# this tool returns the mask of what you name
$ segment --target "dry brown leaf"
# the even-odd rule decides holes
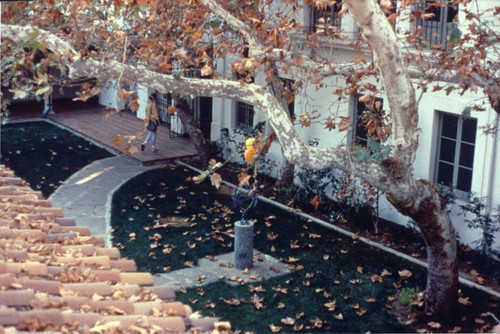
[[[428,326],[434,329],[439,329],[441,328],[441,324],[437,322],[431,322],[427,323]]]
[[[220,175],[221,174],[215,173],[213,174],[212,174],[210,178],[211,182],[212,185],[215,186],[216,189],[220,189],[219,188],[222,182],[222,179]]]
[[[254,306],[257,310],[260,310],[264,308],[263,301],[264,301],[264,297],[259,297],[257,294],[253,294],[255,295],[250,299],[250,301]]]
[[[387,276],[391,276],[392,274],[388,271],[385,269],[384,268],[380,276],[382,277]]]
[[[323,321],[318,318],[316,318],[309,321],[313,324],[312,328],[317,328],[319,329],[323,327]]]
[[[470,305],[472,304],[469,299],[469,297],[464,297],[466,298],[459,297],[459,303],[463,305]]]
[[[328,311],[332,312],[336,309],[337,305],[336,304],[336,300],[332,300],[334,301],[329,301],[329,302],[324,304],[324,306],[328,308]]]
[[[295,324],[294,329],[295,332],[299,332],[303,330],[304,325],[302,324]]]
[[[287,318],[281,319],[281,323],[282,323],[287,326],[293,326],[295,323],[295,319],[288,317]]]
[[[406,269],[404,269],[398,272],[398,273],[401,279],[404,280],[408,279],[409,278],[413,275],[412,272]]]
[[[135,91],[128,91],[124,89],[122,89],[121,94],[122,94],[122,98],[124,99],[128,99],[131,95],[135,93]]]
[[[274,333],[276,333],[280,331],[282,327],[280,326],[275,326],[274,324],[270,324],[269,326],[270,330]]]

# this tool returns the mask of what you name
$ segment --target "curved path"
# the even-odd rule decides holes
[[[74,174],[62,184],[58,188],[49,198],[54,207],[63,208],[64,216],[74,218],[77,226],[88,226],[92,235],[105,237],[106,242],[106,246],[111,247],[109,236],[109,228],[111,209],[111,202],[113,194],[119,187],[133,177],[151,168],[142,166],[142,164],[124,155],[119,155],[95,161],[78,172]]]

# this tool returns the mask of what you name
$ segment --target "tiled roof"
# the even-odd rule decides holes
[[[51,203],[42,197],[41,192],[32,190],[25,182],[4,166],[0,166],[0,333],[46,332],[57,333],[83,332],[102,333],[193,333],[208,332],[219,329],[218,318],[200,318],[194,314],[189,306],[175,301],[175,292],[170,286],[153,286],[153,277],[150,273],[138,272],[134,261],[122,258],[117,248],[104,248],[104,240],[91,235],[88,228],[75,225],[74,219],[64,217],[61,209],[51,207]]]

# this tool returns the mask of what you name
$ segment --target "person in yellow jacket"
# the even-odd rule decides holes
[[[141,145],[141,151],[144,151],[146,145],[151,139],[152,147],[152,152],[156,152],[159,150],[155,147],[157,135],[157,128],[160,123],[160,119],[157,110],[155,101],[152,95],[150,95],[146,108],[146,115],[145,119],[146,127],[148,131],[147,135],[144,141]]]

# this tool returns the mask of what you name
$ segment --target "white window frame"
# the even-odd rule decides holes
[[[438,113],[438,131],[435,167],[434,179],[436,184],[439,184],[445,187],[452,188],[456,191],[458,197],[465,200],[470,194],[473,187],[474,167],[474,159],[476,154],[477,132],[477,119],[473,118],[466,118],[460,115],[450,113],[438,110],[435,111]],[[443,136],[443,117],[445,116],[457,117],[458,123],[457,121],[456,138],[447,137]],[[441,159],[441,151],[442,139],[450,140],[455,142],[455,148],[453,164],[448,161]],[[453,167],[452,183],[451,186],[439,182],[439,171],[440,163],[454,166]],[[476,122],[476,131],[473,143],[462,139],[463,127],[465,120],[472,120]],[[470,183],[470,189],[466,190],[457,188],[460,168],[471,171],[469,183]],[[467,145],[472,145],[473,147],[471,166],[461,165],[460,161],[462,149],[462,144]]]

